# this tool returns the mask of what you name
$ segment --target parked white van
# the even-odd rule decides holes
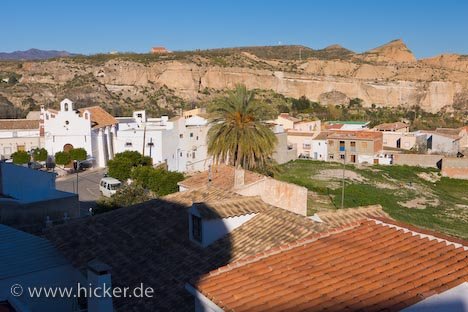
[[[110,197],[115,194],[121,185],[120,181],[114,178],[110,177],[105,177],[100,180],[100,186],[99,188],[102,195],[106,197]]]

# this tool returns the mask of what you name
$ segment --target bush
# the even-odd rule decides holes
[[[71,158],[69,153],[63,152],[59,152],[55,153],[55,163],[59,165],[66,165],[70,163],[71,162]]]
[[[97,207],[94,211],[95,214],[97,214],[124,207],[126,207],[141,203],[150,200],[154,198],[151,193],[146,190],[140,185],[134,183],[130,185],[126,185],[119,189],[111,198],[107,198],[103,200],[97,201]]]
[[[33,159],[36,161],[43,162],[41,161],[46,161],[47,159],[48,154],[46,149],[44,148],[37,148],[33,150]]]
[[[139,152],[135,151],[126,151],[121,153],[117,153],[114,157],[114,159],[108,161],[108,172],[109,176],[113,177],[121,181],[124,181],[131,177],[131,173],[133,168],[141,166],[152,166],[152,159],[147,156],[142,156]]]
[[[14,153],[11,156],[13,160],[13,163],[21,165],[23,164],[27,164],[30,160],[30,155],[25,151],[18,151]]]
[[[70,156],[70,159],[73,160],[82,161],[87,159],[87,153],[85,149],[83,148],[75,148],[77,149],[72,149],[68,152]]]

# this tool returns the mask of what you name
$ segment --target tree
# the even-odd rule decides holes
[[[60,152],[55,153],[55,163],[59,165],[65,165],[69,164],[71,160],[70,155],[69,153],[60,151]]]
[[[11,155],[13,162],[14,163],[19,165],[26,164],[30,161],[30,155],[25,151],[19,151],[15,152]]]
[[[113,177],[121,181],[125,181],[131,177],[131,173],[133,168],[141,166],[152,166],[152,159],[146,156],[142,156],[139,152],[135,151],[126,151],[121,153],[117,153],[114,157],[114,159],[108,161],[108,174]]]
[[[258,167],[262,167],[273,153],[277,139],[271,129],[262,120],[266,119],[271,115],[271,111],[265,103],[255,100],[255,93],[252,91],[248,91],[244,85],[239,85],[227,96],[211,103],[208,108],[213,117],[211,121],[213,125],[208,132],[208,152],[216,163],[227,162],[237,167],[241,167],[245,169],[252,169]]]
[[[47,158],[48,154],[46,149],[44,148],[37,148],[33,150],[33,158],[35,161],[42,162],[47,160]]]
[[[184,175],[181,173],[168,171],[161,169],[155,169],[151,167],[140,166],[140,167],[134,167],[131,173],[131,177],[134,181],[134,183],[141,185],[143,188],[151,190],[154,194],[158,196],[162,196],[170,194],[178,191],[178,183],[184,179]]]
[[[97,203],[97,207],[93,212],[97,214],[116,209],[133,205],[148,201],[155,197],[149,192],[140,185],[133,183],[134,184],[122,186],[111,198],[100,200]]]
[[[304,96],[302,96],[298,99],[293,99],[292,102],[292,109],[297,112],[302,112],[310,108],[311,104],[311,102]]]
[[[73,160],[82,161],[87,159],[87,153],[85,149],[83,148],[75,148],[70,150],[69,151],[70,159]]]

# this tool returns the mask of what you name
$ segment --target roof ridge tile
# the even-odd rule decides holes
[[[440,237],[445,235],[438,234],[432,231],[421,229],[411,226],[411,228],[403,227],[403,224],[399,225],[398,222],[394,222],[390,219],[374,217],[370,217],[369,219],[374,221],[377,224],[403,231],[405,233],[411,233],[413,236],[417,236],[421,239],[426,239],[430,241],[436,240],[438,242],[445,242],[447,246],[453,245],[456,248],[462,248],[466,251],[468,251],[468,243],[463,240],[454,238],[455,241],[452,241],[445,237]]]

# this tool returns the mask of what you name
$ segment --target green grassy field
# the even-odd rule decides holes
[[[346,165],[345,196],[344,207],[354,207],[375,204],[381,204],[386,212],[395,219],[429,229],[464,238],[468,238],[468,181],[452,179],[441,177],[438,171],[434,169],[404,166],[386,166],[356,167],[352,165]],[[322,197],[329,197],[330,205],[325,208],[339,209],[341,205],[341,185],[343,170],[343,164],[306,160],[297,160],[281,166],[281,173],[277,174],[275,178],[307,187],[311,191]],[[321,205],[313,200],[309,199],[309,214],[319,209]]]

